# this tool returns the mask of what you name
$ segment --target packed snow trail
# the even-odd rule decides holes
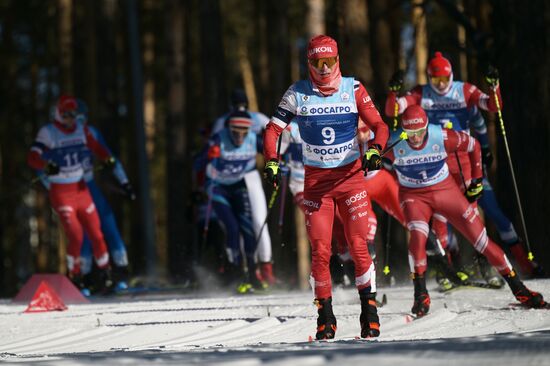
[[[312,302],[311,292],[290,292],[248,296],[207,297],[203,294],[198,298],[171,295],[139,296],[135,298],[97,299],[87,305],[70,305],[66,312],[24,314],[25,305],[16,305],[5,301],[0,307],[0,361],[24,363],[39,361],[41,365],[156,363],[177,364],[213,364],[232,361],[236,364],[296,364],[309,365],[375,361],[377,365],[394,365],[406,360],[427,365],[444,364],[448,365],[483,364],[550,364],[550,311],[522,309],[508,305],[516,302],[508,289],[496,290],[466,288],[440,294],[430,285],[432,305],[428,316],[414,320],[409,313],[412,302],[412,286],[380,288],[377,295],[386,294],[388,301],[379,311],[381,322],[381,336],[375,340],[357,340],[360,330],[358,318],[360,310],[359,300],[355,289],[335,289],[334,294],[334,311],[338,321],[336,340],[327,342],[308,342],[308,338],[315,333],[316,310]],[[525,281],[529,287],[550,297],[550,280]]]

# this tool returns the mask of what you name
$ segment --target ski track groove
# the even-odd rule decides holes
[[[307,342],[308,336],[315,334],[316,309],[312,304],[311,292],[298,293],[200,298],[141,299],[122,302],[106,301],[80,305],[70,305],[68,311],[36,314],[22,314],[23,306],[0,303],[0,360],[23,362],[31,357],[116,351],[133,352],[214,352],[231,350],[272,351],[326,349],[328,345],[321,342]],[[360,343],[381,344],[390,341],[418,341],[443,342],[446,338],[485,337],[497,334],[528,334],[535,331],[550,330],[550,313],[545,310],[531,310],[511,308],[507,305],[514,300],[509,291],[489,290],[470,288],[441,294],[431,289],[432,304],[429,314],[412,322],[408,317],[412,299],[412,286],[382,288],[378,293],[380,300],[383,293],[387,293],[388,303],[379,309],[382,335],[374,340],[356,340],[360,332],[359,318],[360,306],[355,289],[334,289],[334,309],[338,322],[336,340],[327,342],[336,348],[343,344],[361,347]],[[550,280],[537,280],[525,284],[550,296]]]

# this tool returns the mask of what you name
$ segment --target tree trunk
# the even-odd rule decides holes
[[[428,59],[428,44],[425,12],[423,8],[424,0],[413,0],[412,16],[412,22],[415,32],[415,48],[416,70],[417,84],[426,84],[427,81],[426,70]]]
[[[166,167],[167,207],[167,224],[168,264],[169,272],[174,276],[184,275],[186,270],[190,269],[197,253],[188,234],[193,230],[187,222],[185,215],[185,201],[189,194],[189,186],[191,165],[187,157],[191,155],[188,140],[188,135],[185,123],[186,95],[185,88],[186,76],[184,72],[186,65],[186,45],[187,23],[185,6],[181,1],[170,0],[166,8],[168,53],[167,58],[168,66],[167,70],[168,90],[168,109],[165,132],[166,144]]]
[[[500,71],[500,82],[503,99],[503,118],[520,195],[530,243],[536,260],[541,261],[547,270],[550,266],[550,252],[547,247],[550,234],[550,226],[547,222],[550,215],[550,197],[547,193],[550,182],[547,159],[550,154],[550,131],[546,106],[550,105],[550,64],[546,61],[550,59],[550,3],[543,1],[536,1],[521,3],[509,0],[493,1],[494,63]],[[502,134],[499,132],[499,190],[500,202],[508,212],[514,212],[516,227],[521,236],[520,214],[515,198],[510,172],[506,163],[508,159],[504,149]]]

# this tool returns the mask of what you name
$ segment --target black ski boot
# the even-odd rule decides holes
[[[127,290],[129,287],[128,283],[129,275],[128,267],[126,266],[114,266],[113,270],[112,271],[112,279],[114,283],[114,287],[115,291],[120,292]]]
[[[376,298],[376,293],[370,293],[362,295],[360,292],[361,308],[360,322],[361,326],[361,338],[367,338],[378,337],[380,334],[380,327],[379,318],[377,313]]]
[[[334,339],[337,327],[337,322],[332,309],[332,297],[324,299],[315,299],[314,302],[318,309],[316,340],[329,339]]]
[[[517,275],[513,269],[509,274],[504,276],[505,281],[507,282],[515,297],[520,303],[528,307],[533,308],[541,308],[546,306],[547,304],[544,300],[542,294],[534,291],[529,290],[520,279]]]
[[[474,261],[478,264],[480,273],[487,284],[488,284],[495,288],[500,288],[504,287],[505,283],[494,267],[492,267],[485,256],[477,252]]]
[[[114,287],[115,285],[112,279],[111,267],[107,267],[98,269],[98,277],[97,275],[98,281],[97,283],[98,287],[98,292],[103,295],[108,295],[114,293]]]
[[[411,312],[419,317],[426,315],[429,311],[430,305],[430,299],[429,294],[426,287],[425,279],[424,275],[414,274],[413,273],[414,293],[414,302],[412,307]]]

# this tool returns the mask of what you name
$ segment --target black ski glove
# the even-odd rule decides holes
[[[403,70],[397,70],[392,76],[389,82],[389,89],[390,91],[399,92],[403,86],[404,72]]]
[[[468,188],[465,193],[465,195],[469,202],[471,203],[476,201],[482,196],[483,192],[482,178],[478,178],[476,179],[472,179],[472,180]]]
[[[48,161],[47,164],[44,169],[44,173],[47,175],[55,175],[59,173],[60,172],[60,168],[56,163],[52,161]]]
[[[486,76],[486,80],[488,84],[492,87],[496,87],[499,83],[499,75],[498,70],[494,67],[493,66],[489,66]]]
[[[380,155],[381,147],[378,145],[372,145],[365,153],[362,158],[362,164],[361,169],[365,171],[365,176],[369,170],[371,171],[380,169],[382,165],[382,160]]]
[[[264,178],[274,187],[278,186],[280,179],[280,174],[279,161],[276,159],[272,159],[266,163],[264,170]]]

